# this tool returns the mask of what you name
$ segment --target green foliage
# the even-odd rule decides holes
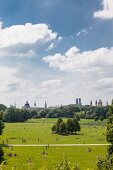
[[[0,105],[0,111],[5,111],[7,107],[5,105],[1,104]]]
[[[79,123],[75,118],[71,119],[69,119],[71,118],[67,119],[66,124],[60,117],[57,121],[57,123],[52,126],[52,132],[57,132],[55,133],[63,134],[76,133],[78,131],[80,131],[80,124]]]
[[[5,126],[4,127],[4,123],[0,120],[0,135],[2,135],[3,130]]]
[[[59,133],[59,127],[61,122],[62,122],[64,121],[60,118],[58,118],[56,125],[56,132]]]
[[[81,128],[79,122],[78,123],[77,119],[74,118],[73,120],[74,124],[74,130],[75,134],[76,132],[81,130]]]
[[[67,134],[66,125],[64,122],[61,122],[59,126],[59,134],[63,134],[61,135],[65,134],[63,135]]]
[[[107,149],[108,153],[109,156],[113,154],[113,145],[112,144],[109,146],[108,147]]]
[[[74,116],[74,118],[78,121],[80,121],[80,117],[79,114],[75,113]]]
[[[37,114],[39,117],[44,118],[46,117],[46,111],[47,110],[43,109],[39,111],[38,110]]]
[[[105,118],[101,115],[99,118],[100,121],[103,121],[104,119]]]
[[[17,109],[14,107],[10,107],[6,109],[3,116],[3,121],[8,122],[22,122],[26,121],[26,120],[31,118],[32,117],[30,113],[30,111],[23,109],[18,109],[17,107]]]
[[[107,127],[106,137],[107,141],[113,144],[113,124],[108,124]]]
[[[100,158],[97,163],[97,170],[113,170],[113,157],[109,157],[109,159],[107,158]]]
[[[69,163],[66,157],[65,158],[64,157],[62,161],[59,165],[58,163],[56,170],[71,170],[70,165],[69,167]]]
[[[95,121],[98,121],[99,119],[98,115],[97,117],[96,115],[94,118]]]
[[[75,129],[74,123],[72,119],[67,119],[66,125],[67,133],[73,133]]]
[[[1,147],[0,148],[0,164],[2,162],[4,158],[3,159],[4,153]]]
[[[59,164],[57,166],[56,170],[80,170],[80,168],[78,164],[79,163],[75,163],[75,165],[73,166],[71,165],[69,161],[68,161],[66,157],[65,157],[61,160],[63,161]]]
[[[108,122],[106,123],[111,124],[113,124],[113,115],[108,118]]]
[[[55,123],[52,127],[52,132],[56,132],[56,125]]]

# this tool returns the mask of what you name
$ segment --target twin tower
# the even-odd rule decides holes
[[[81,98],[76,98],[76,105],[81,106],[82,105]]]

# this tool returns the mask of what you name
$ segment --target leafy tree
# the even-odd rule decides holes
[[[0,105],[0,111],[5,111],[7,107],[5,105],[1,104]]]
[[[46,111],[47,110],[43,109],[39,111],[38,110],[37,115],[40,115],[40,117],[45,118],[46,116]]]
[[[74,123],[72,119],[67,119],[66,125],[67,133],[73,133],[75,129]]]
[[[103,121],[104,119],[105,118],[101,115],[99,119],[101,120],[99,121]]]
[[[66,124],[63,122],[61,122],[59,126],[59,134],[63,134],[62,135],[67,133],[66,128]]]
[[[113,115],[109,117],[108,120],[108,124],[113,124]]]
[[[74,116],[74,118],[78,121],[80,121],[80,119],[79,115],[75,113]]]
[[[81,128],[79,123],[75,118],[73,119],[74,125],[74,131],[76,134],[76,132],[81,130]]]
[[[55,123],[52,127],[52,132],[56,132],[56,125]]]
[[[4,123],[0,120],[0,135],[2,135],[3,130],[5,126],[4,127]]]
[[[107,141],[113,144],[113,124],[108,124],[107,127],[107,132],[106,137]]]
[[[0,148],[0,163],[4,160],[3,155],[4,157],[4,153],[1,146]]]
[[[4,127],[4,123],[0,120],[0,135],[2,135],[3,130],[5,126]],[[0,148],[0,163],[3,159],[4,153],[1,147]]]
[[[98,121],[99,119],[98,115],[97,117],[96,115],[94,118],[95,121]]]
[[[58,118],[56,125],[56,132],[59,133],[59,127],[61,122],[63,122],[62,118]]]

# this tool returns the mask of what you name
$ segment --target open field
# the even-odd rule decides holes
[[[44,170],[45,170],[47,166],[50,170],[54,170],[56,166],[59,162],[61,162],[62,157],[65,155],[67,158],[72,164],[73,165],[77,162],[81,165],[81,169],[83,170],[89,167],[90,168],[94,168],[99,156],[104,156],[106,153],[106,146],[90,146],[92,147],[86,146],[74,146],[70,147],[49,147],[47,150],[46,147],[12,147],[14,148],[12,152],[11,149],[5,148],[4,149],[7,161],[7,165],[5,165],[4,170],[10,170],[12,166],[13,167],[17,167],[18,170],[30,169],[35,170],[42,168],[40,167],[45,167]],[[11,157],[7,156],[8,153],[13,153],[18,155],[15,157]],[[42,153],[42,151],[44,151],[49,154],[47,156],[43,156]],[[27,166],[28,163],[29,165],[29,161],[27,161],[30,157],[32,165],[31,166]],[[88,152],[88,148],[92,148],[92,152]]]
[[[13,146],[13,150],[10,148],[4,148],[6,161],[6,165],[3,166],[3,170],[10,170],[12,166],[13,167],[16,167],[17,170],[22,170],[26,169],[35,170],[39,169],[44,166],[44,170],[45,170],[47,166],[50,170],[54,170],[56,166],[61,160],[61,158],[65,155],[70,162],[71,162],[73,166],[76,161],[80,164],[82,170],[86,169],[87,168],[94,168],[99,156],[105,156],[106,154],[106,150],[107,146],[95,146],[95,144],[103,144],[107,144],[106,139],[105,132],[106,134],[106,121],[104,122],[94,122],[94,120],[81,120],[81,130],[79,134],[78,135],[62,136],[55,134],[51,134],[51,128],[53,124],[58,120],[56,119],[40,119],[36,120],[30,120],[29,123],[7,123],[6,122],[5,127],[2,137],[1,135],[0,143],[5,143],[19,145],[24,145],[22,146]],[[44,146],[34,146],[36,145],[40,145],[43,144],[50,144],[49,148],[46,149],[46,145]],[[82,145],[71,146],[69,145],[72,144],[80,144]],[[43,150],[44,152],[45,150],[46,155],[42,155]],[[91,152],[88,151],[88,148],[92,148]],[[11,154],[12,152],[12,157],[8,156],[10,152]],[[51,146],[51,144],[56,144],[56,146]],[[61,144],[65,144],[67,146],[62,146]],[[85,144],[94,144],[90,146]],[[35,145],[33,146],[29,146],[30,145]],[[16,154],[15,158],[14,154]],[[26,161],[30,159],[30,161]]]
[[[82,120],[81,123],[81,130],[79,134],[78,132],[78,135],[63,136],[55,134],[51,134],[51,128],[54,122],[56,122],[56,119],[44,119],[40,120],[40,119],[36,122],[38,123],[6,123],[3,135],[1,137],[0,143],[6,143],[6,139],[7,139],[9,144],[23,144],[21,143],[28,144],[55,144],[60,143],[64,144],[77,143],[81,144],[86,143],[84,144],[91,143],[106,143],[106,139],[105,135],[106,131],[106,127],[104,122],[96,122],[96,125],[95,122],[92,120]]]

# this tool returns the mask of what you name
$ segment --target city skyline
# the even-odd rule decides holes
[[[13,0],[5,1],[0,0],[0,75],[0,102],[8,106],[16,101],[17,107],[21,107],[27,99],[31,104],[34,100],[42,107],[45,100],[51,106],[63,104],[64,105],[74,103],[77,96],[82,99],[84,104],[88,104],[90,100],[94,101],[98,99],[110,103],[113,97],[113,22],[113,2],[108,0],[83,0],[81,3],[80,0],[72,0],[68,1],[62,0],[33,0],[15,1]]]

